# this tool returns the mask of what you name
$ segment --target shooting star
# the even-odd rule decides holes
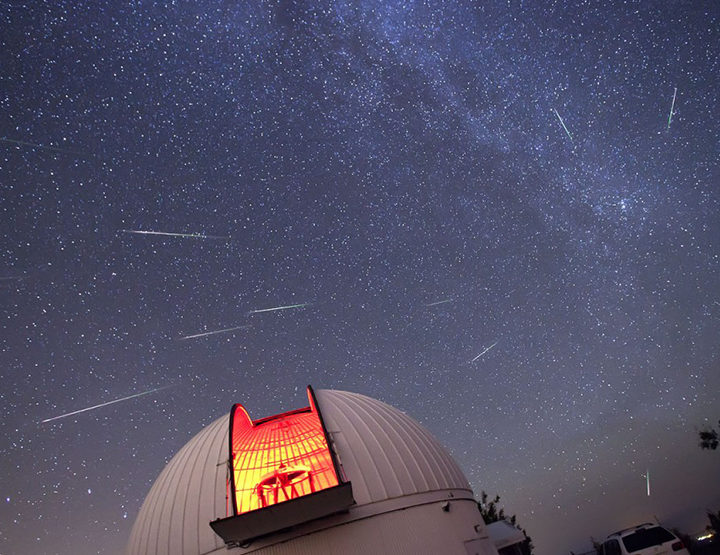
[[[437,301],[429,303],[428,303],[424,306],[429,307],[430,307],[442,304],[448,303],[453,301],[455,299],[445,299],[443,300]]]
[[[311,303],[302,303],[298,304],[283,306],[269,308],[253,310],[250,311],[249,314],[261,313],[268,312],[284,310],[299,308],[302,308],[309,305]]]
[[[650,474],[649,469],[647,469],[645,477],[646,477],[646,484],[647,496],[649,497],[651,492],[650,491]]]
[[[184,233],[162,232],[157,231],[135,230],[119,230],[124,233],[150,235],[169,236],[187,238],[207,239],[222,240],[228,240],[231,238],[227,236],[222,236],[206,235],[198,233]]]
[[[78,155],[83,156],[88,156],[88,154],[80,152],[62,148],[32,143],[29,142],[11,139],[4,137],[0,138],[0,142],[3,142],[13,144],[20,146],[25,146],[38,149],[47,150],[68,154]]]
[[[157,392],[174,386],[172,385],[166,386],[139,393],[111,401],[64,414],[43,420],[39,423],[45,423],[57,420],[78,414],[114,404],[117,403]]]
[[[674,106],[676,98],[677,88],[678,87],[675,87],[669,115],[668,119],[667,130],[669,130],[671,123],[674,110]]]
[[[572,136],[568,130],[563,120],[557,110],[553,108],[553,109],[557,116],[562,126],[569,138],[572,144],[574,144]]]
[[[496,346],[498,342],[497,341],[493,343],[493,344],[486,348],[479,354],[470,361],[470,362],[474,362],[485,354],[489,351],[495,346]]]
[[[184,340],[197,338],[212,335],[229,332],[237,330],[246,329],[253,327],[249,325],[244,325],[230,328],[223,329],[191,335],[184,336],[179,338],[179,340]]]

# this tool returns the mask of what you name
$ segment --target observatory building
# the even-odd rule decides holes
[[[429,432],[399,410],[361,394],[308,388],[309,406],[278,415],[252,420],[241,404],[234,405],[229,415],[220,418],[198,433],[174,456],[152,486],[135,521],[127,548],[128,554],[199,555],[227,553],[267,555],[363,554],[496,555],[497,551],[478,510],[469,483],[451,456]]]

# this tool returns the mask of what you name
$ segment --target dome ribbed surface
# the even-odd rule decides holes
[[[336,447],[347,478],[352,483],[353,495],[358,505],[424,492],[449,489],[471,489],[463,473],[444,447],[424,428],[411,418],[395,408],[374,399],[358,394],[340,391],[321,390],[316,393],[318,405],[328,432]]]
[[[358,506],[419,493],[442,490],[467,490],[472,495],[470,487],[463,473],[446,450],[428,431],[402,412],[384,403],[362,395],[342,391],[318,390],[315,396],[326,428],[338,454],[346,479],[352,482],[353,495]],[[226,517],[226,483],[229,415],[225,415],[208,426],[191,439],[171,460],[158,477],[143,503],[133,527],[127,548],[128,553],[168,555],[190,554],[197,555],[226,551],[222,541],[208,525],[212,520]]]
[[[129,554],[156,554],[160,555],[205,554],[218,550],[225,551],[224,543],[209,526],[209,521],[226,516],[226,476],[227,468],[229,415],[225,415],[212,423],[192,438],[171,460],[154,483],[141,508],[132,530],[127,549]]]

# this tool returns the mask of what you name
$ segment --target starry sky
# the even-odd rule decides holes
[[[697,447],[697,429],[720,418],[720,6],[710,1],[579,2],[232,2],[2,1],[0,14],[0,553],[117,553],[123,549],[141,502],[168,459],[199,430],[241,401],[255,419],[306,405],[305,385],[359,392],[395,405],[421,422],[445,444],[464,469],[475,491],[501,495],[503,505],[533,537],[538,555],[578,552],[613,531],[654,517],[692,533],[705,528],[705,508],[720,509],[720,457]],[[144,392],[148,394],[49,422],[43,420]],[[305,306],[268,312],[251,311],[295,304]],[[239,329],[192,338],[183,337],[230,328]],[[149,230],[185,236],[128,233]]]

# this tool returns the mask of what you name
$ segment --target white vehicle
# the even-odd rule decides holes
[[[688,551],[680,540],[671,532],[655,523],[646,523],[611,534],[603,543],[601,553],[603,555],[690,555]]]

